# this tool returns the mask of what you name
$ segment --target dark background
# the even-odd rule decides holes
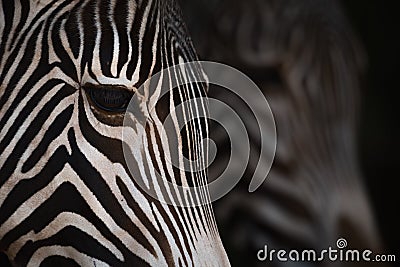
[[[381,235],[386,246],[385,253],[395,253],[398,263],[400,259],[400,233],[399,228],[400,224],[399,207],[400,202],[399,181],[400,138],[398,94],[399,86],[400,57],[399,52],[400,46],[398,5],[398,1],[365,1],[343,0],[342,4],[348,18],[353,25],[354,30],[363,44],[368,58],[368,69],[362,93],[362,104],[359,151],[362,169],[367,185]]]

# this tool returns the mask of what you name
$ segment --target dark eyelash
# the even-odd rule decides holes
[[[125,89],[122,89],[121,86],[104,86],[90,85],[86,85],[83,87],[91,101],[96,107],[105,111],[112,112],[125,112],[129,103],[129,102],[133,95],[134,94]]]

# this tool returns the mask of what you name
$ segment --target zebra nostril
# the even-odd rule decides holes
[[[109,112],[116,112],[120,113],[125,112],[128,106],[129,102],[133,96],[133,93],[128,91],[124,86],[110,85],[105,86],[103,85],[99,85],[87,84],[83,86],[83,87],[89,98],[94,105],[101,110]]]

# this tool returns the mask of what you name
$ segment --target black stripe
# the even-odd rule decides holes
[[[34,56],[37,45],[37,39],[40,31],[43,26],[42,22],[34,31],[27,43],[28,49],[24,52],[24,56],[22,58],[19,62],[18,66],[15,71],[11,78],[6,87],[3,95],[0,100],[0,107],[4,106],[4,105],[9,98],[11,94],[15,87],[22,77],[26,72],[31,63]],[[0,77],[0,84],[3,84],[4,79],[11,67],[15,64],[17,56],[20,54],[21,48],[21,41],[14,51],[7,60]],[[20,103],[21,98],[27,94],[22,95],[19,93],[15,100]]]
[[[90,66],[93,59],[93,53],[95,45],[97,31],[95,19],[96,12],[95,11],[95,5],[93,1],[89,1],[80,11],[82,14],[81,18],[82,18],[81,26],[83,29],[84,36],[83,37],[83,44],[84,42],[83,51],[81,65],[81,77],[83,76],[86,66]],[[95,77],[90,67],[88,69],[90,77]]]
[[[110,22],[109,15],[111,6],[110,5],[110,1],[99,1],[99,19],[101,31],[100,36],[100,47],[99,45],[100,53],[100,60],[101,68],[103,75],[109,77],[114,77],[111,73],[111,64],[113,57],[113,53],[114,49],[118,49],[118,47],[114,47],[114,36],[111,25],[114,22]]]
[[[21,205],[30,197],[50,183],[53,179],[63,168],[69,157],[68,152],[64,146],[60,146],[50,158],[47,163],[39,173],[37,176],[33,177],[29,180],[20,181],[9,194],[1,207],[0,220],[0,225],[4,223],[16,210]],[[49,215],[42,218],[39,217],[38,221],[27,220],[18,225],[17,225],[0,240],[0,250],[6,250],[9,245],[20,237],[28,232],[34,227],[37,227],[34,229],[41,229],[45,226],[42,224],[47,222],[44,220]]]
[[[117,69],[118,71],[118,76],[120,76],[123,65],[127,63],[129,59],[128,58],[129,49],[128,42],[128,24],[127,20],[128,0],[118,0],[115,5],[114,12],[114,19],[116,26],[118,34],[119,39],[118,56],[119,56]]]
[[[29,14],[29,4],[30,4],[29,0],[20,0],[21,4],[21,11],[20,9],[21,15],[20,13],[21,18],[20,18],[17,26],[14,32],[16,33],[13,38],[11,43],[15,43],[18,35],[18,33],[20,33],[24,25],[25,24]]]
[[[38,232],[42,230],[56,218],[60,213],[68,211],[76,213],[83,216],[92,223],[96,223],[95,225],[98,230],[103,228],[97,226],[103,224],[91,210],[74,186],[70,182],[65,182],[38,208],[22,223],[13,230],[14,233],[21,235],[31,230]],[[86,234],[81,230],[71,226],[64,229],[47,239],[34,242],[27,242],[17,254],[16,261],[21,266],[26,266],[27,262],[38,248],[45,246],[54,245],[71,246],[78,250],[101,260],[107,261],[113,266],[117,266],[122,263],[110,252],[102,246],[90,236]]]
[[[52,46],[57,56],[60,58],[61,62],[57,65],[65,74],[76,82],[78,82],[78,76],[75,64],[72,60],[67,52],[64,47],[64,45],[67,45],[64,40],[61,39],[60,32],[61,30],[64,31],[64,29],[61,29],[61,26],[64,20],[65,20],[69,17],[69,13],[65,13],[55,22],[53,27],[51,31],[49,31],[51,34]],[[59,12],[68,2],[65,2],[64,5],[60,5],[55,12]],[[44,42],[48,41],[45,38],[43,41]]]
[[[40,143],[25,162],[22,167],[22,172],[27,172],[35,166],[44,154],[48,148],[51,142],[59,136],[66,127],[70,121],[72,114],[74,106],[70,105],[56,117],[53,123],[49,126]]]
[[[4,18],[4,26],[2,34],[0,41],[0,55],[2,55],[0,60],[0,64],[5,59],[3,58],[6,50],[6,44],[9,39],[11,30],[14,20],[14,15],[15,5],[14,1],[4,0],[2,1],[2,5],[3,11],[2,11]],[[1,74],[0,79],[0,84],[2,84],[2,82],[4,78],[3,79]]]
[[[150,251],[154,251],[154,249],[137,226],[128,218],[116,197],[111,191],[104,179],[113,179],[113,177],[102,177],[98,171],[90,163],[79,150],[74,132],[71,129],[68,133],[68,138],[71,146],[72,152],[69,162],[71,166],[77,173],[80,178],[93,193],[104,208],[118,225],[129,233],[129,235],[135,239],[145,248]],[[105,139],[103,143],[107,143]]]
[[[130,31],[130,36],[132,48],[130,61],[127,68],[127,73],[126,75],[128,79],[132,79],[133,78],[133,74],[137,65],[138,61],[139,53],[139,39],[141,23],[143,21],[144,17],[143,18],[145,9],[143,7],[141,8],[137,8],[135,13],[134,20],[132,25],[132,29]]]
[[[18,162],[22,155],[25,151],[34,136],[36,136],[44,123],[54,109],[67,95],[70,87],[64,86],[63,90],[58,91],[54,97],[50,101],[45,104],[38,114],[33,120],[27,129],[24,134],[18,141],[13,151],[6,160],[4,164],[0,170],[1,175],[0,180],[0,186],[2,186],[15,169]],[[28,104],[19,115],[16,120],[16,123],[14,123],[0,144],[0,155],[4,150],[9,144],[22,123],[29,115],[31,111],[36,105],[39,100],[37,99],[32,99],[32,104],[30,101]]]

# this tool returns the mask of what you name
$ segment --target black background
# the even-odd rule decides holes
[[[362,105],[359,152],[361,160],[362,171],[366,179],[370,197],[378,224],[386,246],[385,253],[396,253],[397,262],[400,258],[399,252],[400,244],[399,228],[400,224],[399,207],[400,200],[399,183],[400,136],[399,117],[399,98],[398,100],[400,61],[399,52],[400,48],[399,23],[398,1],[365,1],[343,0],[342,4],[346,13],[363,44],[367,54],[369,67],[366,77],[366,82],[362,91]]]

